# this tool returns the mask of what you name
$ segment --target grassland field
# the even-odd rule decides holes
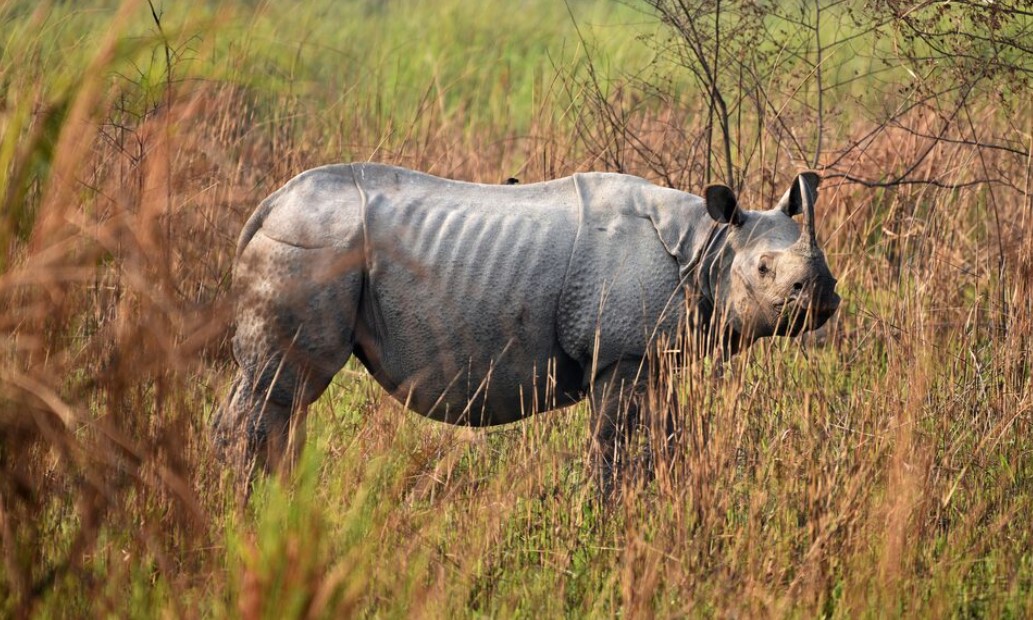
[[[645,5],[598,0],[217,2],[8,0],[0,12],[0,617],[1006,617],[1033,617],[1033,186],[1033,116],[1020,48],[1033,40],[1021,1],[1009,23],[1018,46],[996,51],[1020,71],[965,81],[985,49],[981,17],[956,22],[972,58],[921,47],[925,63],[899,55],[907,41],[882,14],[892,2],[836,3],[813,30],[769,18],[763,42],[735,39],[748,25],[746,14],[732,16],[721,70],[753,56],[767,74],[725,73],[736,189],[746,207],[767,208],[797,171],[815,166],[825,175],[817,226],[845,303],[822,337],[765,341],[731,360],[699,359],[673,369],[683,425],[705,430],[706,442],[685,441],[668,474],[628,487],[614,506],[600,502],[587,470],[588,410],[585,404],[488,431],[449,427],[407,413],[352,361],[310,410],[307,444],[291,473],[261,479],[243,504],[239,482],[212,453],[206,428],[231,372],[231,269],[237,233],[259,200],[304,169],[331,162],[377,160],[458,179],[495,183],[513,175],[528,183],[586,170],[618,170],[693,192],[722,177],[722,151],[707,92],[694,77],[677,35]],[[818,63],[811,41],[824,41]]]

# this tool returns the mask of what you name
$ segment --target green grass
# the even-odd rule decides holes
[[[0,513],[0,616],[235,617],[600,617],[1029,617],[1033,598],[1033,412],[1030,358],[1033,308],[1029,157],[943,141],[933,147],[916,174],[962,184],[984,169],[1005,182],[957,190],[918,184],[876,190],[842,182],[838,172],[883,179],[921,154],[955,99],[936,100],[886,131],[826,172],[818,225],[845,304],[823,341],[768,341],[729,361],[693,360],[675,374],[684,425],[709,428],[706,445],[684,440],[669,476],[630,489],[615,506],[600,505],[587,466],[589,411],[585,404],[493,430],[459,429],[424,420],[391,400],[353,360],[310,411],[308,442],[290,476],[261,478],[244,506],[236,482],[207,444],[207,418],[224,393],[231,366],[229,283],[236,234],[260,199],[302,169],[332,161],[376,159],[462,179],[497,182],[514,173],[526,182],[610,166],[699,192],[706,105],[689,76],[648,45],[670,35],[634,6],[587,0],[565,4],[538,0],[500,2],[241,2],[162,4],[160,32],[145,1],[0,5]],[[909,102],[901,63],[830,90],[826,162],[870,129],[880,110]],[[1028,102],[997,103],[978,89],[945,135],[1028,148]],[[784,136],[767,124],[755,140],[764,147],[744,173],[743,202],[757,207],[804,163],[789,160]],[[786,94],[814,87],[802,65],[790,63],[772,94],[792,103],[783,120],[801,136],[812,135],[812,101]],[[832,51],[827,78],[865,71],[866,54],[888,58],[892,42],[886,33]],[[825,24],[823,41],[848,36],[860,26]],[[601,81],[603,108],[588,87],[589,58]]]

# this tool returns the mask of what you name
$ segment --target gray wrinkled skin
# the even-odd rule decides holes
[[[237,329],[232,346],[239,367],[228,399],[212,421],[216,443],[239,467],[272,466],[299,444],[304,413],[353,353],[389,393],[412,410],[438,421],[475,426],[500,425],[590,398],[593,411],[593,453],[599,471],[608,480],[626,434],[637,418],[637,399],[649,374],[643,361],[662,339],[671,342],[684,327],[719,337],[731,351],[763,336],[796,334],[824,323],[838,306],[835,283],[815,239],[813,209],[819,177],[804,172],[772,211],[741,211],[727,187],[708,187],[705,199],[626,175],[589,173],[537,184],[496,186],[456,182],[390,166],[353,164],[320,167],[301,174],[265,200],[246,224],[240,238],[234,275]],[[790,217],[803,212],[804,227]]]

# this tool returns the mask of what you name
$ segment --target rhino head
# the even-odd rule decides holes
[[[831,273],[815,233],[814,204],[820,179],[815,172],[806,172],[799,175],[774,208],[766,211],[745,211],[740,209],[732,191],[724,186],[709,186],[705,192],[706,209],[713,219],[722,224],[703,264],[703,293],[713,303],[714,318],[746,343],[762,337],[777,335],[793,335],[822,326],[838,308],[841,297],[835,292],[836,280]],[[792,218],[802,214],[802,226]]]

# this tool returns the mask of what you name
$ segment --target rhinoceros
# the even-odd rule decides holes
[[[320,167],[300,174],[261,203],[240,233],[235,266],[236,326],[232,349],[238,368],[228,399],[212,419],[216,444],[239,464],[276,463],[282,458],[307,407],[354,354],[384,389],[411,410],[438,421],[469,426],[501,425],[590,398],[594,461],[604,477],[610,474],[628,419],[637,417],[634,395],[653,378],[643,362],[659,341],[673,342],[681,330],[694,330],[731,352],[764,336],[797,334],[824,324],[840,305],[833,278],[816,238],[814,208],[820,178],[813,172],[801,172],[772,210],[743,211],[729,187],[709,186],[701,197],[619,173],[583,173],[537,184],[489,185],[454,181],[387,165],[355,163]]]

